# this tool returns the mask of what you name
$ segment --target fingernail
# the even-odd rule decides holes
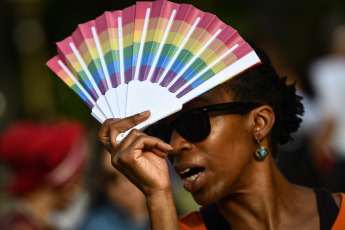
[[[149,110],[145,111],[144,111],[138,114],[140,116],[141,116],[145,115],[149,113]]]
[[[169,148],[173,149],[174,148],[170,145],[166,143],[165,143]]]

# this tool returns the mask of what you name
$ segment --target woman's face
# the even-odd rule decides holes
[[[175,170],[182,178],[184,188],[192,194],[197,203],[201,205],[207,205],[230,197],[238,192],[250,182],[251,176],[250,166],[254,161],[254,152],[257,146],[253,138],[254,125],[250,118],[250,113],[244,115],[215,112],[209,113],[211,128],[211,132],[209,136],[201,142],[193,143],[189,142],[182,137],[174,130],[171,139],[170,144],[174,149],[169,154],[169,159],[174,166]],[[190,109],[212,104],[224,103],[233,101],[232,96],[225,92],[224,88],[217,87],[192,101],[185,106],[182,112],[186,111]]]

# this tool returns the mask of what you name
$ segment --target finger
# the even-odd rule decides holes
[[[121,143],[119,148],[117,152],[120,154],[112,154],[112,160],[113,166],[121,170],[126,170],[127,165],[132,165],[136,163],[139,158],[143,156],[143,152],[150,152],[160,157],[167,157],[167,152],[173,149],[170,145],[157,138],[145,135],[141,135],[133,141],[129,143]]]
[[[110,138],[110,142],[113,144],[115,144],[116,140],[116,138],[119,134],[124,132],[134,127],[140,123],[148,119],[150,115],[150,111],[144,111],[144,112],[122,119],[117,122],[112,124],[109,126],[110,130],[109,136]]]
[[[116,122],[121,119],[107,119],[102,125],[98,134],[98,138],[102,143],[105,146],[109,146],[110,143],[109,134],[110,129],[109,128],[112,124],[116,123]]]
[[[147,150],[152,152],[160,156],[165,157],[167,154],[167,152],[172,150],[173,149],[171,146],[160,139],[155,137],[148,136],[145,134],[140,136],[137,139],[128,146],[129,149],[133,149],[133,151],[141,150]]]

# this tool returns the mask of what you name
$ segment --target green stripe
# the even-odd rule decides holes
[[[80,92],[81,92],[80,88],[75,84],[74,83],[71,87],[72,90],[78,94]]]
[[[143,54],[157,54],[158,49],[160,44],[156,42],[152,41],[150,42],[145,42],[144,47]]]
[[[204,73],[201,77],[204,81],[205,81],[214,76],[216,74],[210,69]]]
[[[119,51],[117,50],[112,50],[110,51],[104,55],[104,57],[106,64],[107,65],[112,62],[115,61],[120,61]]]

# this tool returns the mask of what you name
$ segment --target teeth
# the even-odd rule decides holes
[[[190,168],[185,169],[184,171],[180,172],[180,176],[181,175],[190,171]]]
[[[187,181],[192,182],[202,173],[200,171],[199,173],[192,176],[186,178]]]

